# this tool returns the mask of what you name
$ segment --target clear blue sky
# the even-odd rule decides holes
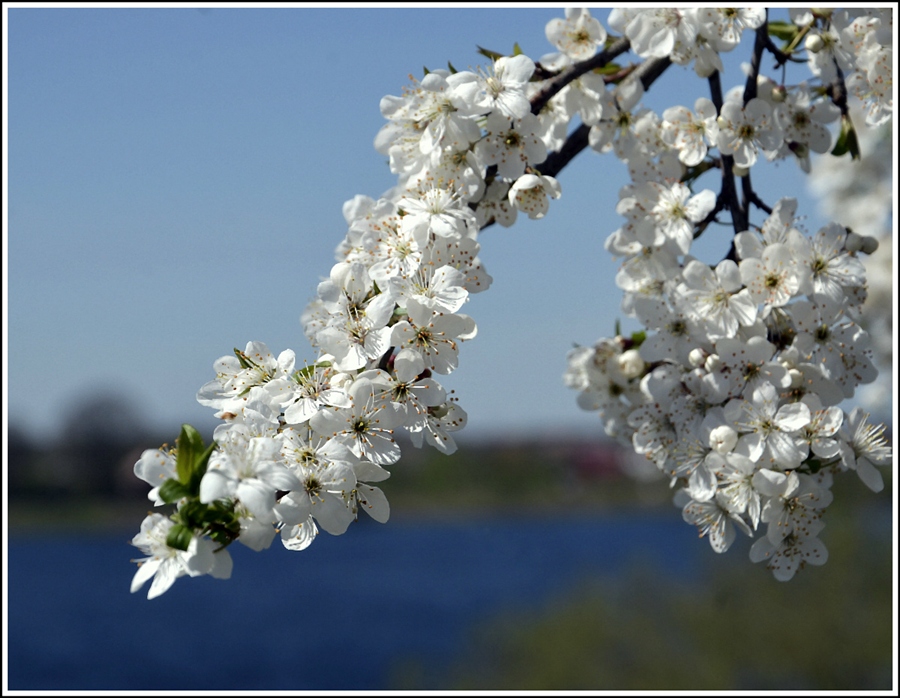
[[[113,392],[133,401],[147,425],[175,430],[182,421],[208,425],[211,411],[195,403],[196,390],[213,376],[213,361],[250,340],[265,341],[275,353],[292,347],[300,358],[313,358],[297,318],[334,262],[333,251],[346,231],[341,205],[358,193],[377,197],[396,182],[372,142],[383,122],[378,103],[385,94],[400,94],[409,73],[421,78],[423,66],[467,68],[485,63],[475,45],[510,53],[515,41],[535,60],[553,50],[543,34],[546,21],[563,15],[562,7],[517,9],[238,9],[45,9],[8,9],[8,398],[10,423],[49,437],[96,392]],[[461,346],[460,369],[446,380],[471,418],[465,435],[601,433],[597,415],[581,411],[562,382],[567,349],[612,334],[622,296],[612,281],[617,267],[602,246],[608,234],[623,223],[614,210],[625,169],[611,156],[585,152],[559,176],[563,193],[542,222],[521,220],[511,229],[492,227],[482,235],[482,259],[495,284],[465,308],[479,325],[479,337]],[[763,198],[772,204],[782,194],[798,195],[810,231],[823,222],[803,191],[802,174],[793,162],[784,162],[754,179]],[[658,110],[676,103],[690,106],[706,89],[690,70],[674,66],[644,101]],[[744,82],[737,65],[750,46],[729,57],[723,88]],[[594,11],[604,24],[608,10]]]

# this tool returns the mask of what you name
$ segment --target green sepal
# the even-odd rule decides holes
[[[592,72],[602,75],[614,75],[622,70],[622,67],[619,63],[611,62],[601,66],[593,69]]]
[[[189,485],[194,469],[196,460],[204,450],[203,439],[197,430],[189,424],[183,424],[180,435],[176,441],[176,471],[180,482],[185,485]]]
[[[423,72],[424,76],[427,76],[431,72],[427,67],[423,65]]]
[[[773,21],[769,21],[767,25],[769,35],[785,41],[791,41],[797,34],[799,32],[799,28],[793,23],[781,20],[775,20]]]
[[[482,55],[495,61],[501,58],[505,55],[479,46],[477,46],[477,52]]]
[[[515,42],[513,48],[513,56],[522,55],[523,53],[522,49],[521,48],[517,42]]]
[[[187,551],[193,536],[192,531],[187,527],[181,524],[175,524],[170,530],[167,536],[166,542],[167,546],[178,550]]]
[[[235,355],[239,360],[240,365],[244,369],[248,369],[253,367],[252,363],[248,359],[245,353],[237,348],[233,349]]]
[[[851,118],[847,115],[842,115],[841,120],[841,129],[836,143],[831,153],[832,155],[841,156],[849,152],[853,160],[858,160],[861,156],[858,139]]]
[[[451,74],[456,74],[458,71],[452,64],[449,60],[448,63],[448,68]]]
[[[809,473],[815,475],[823,466],[822,461],[816,458],[810,458],[805,461],[804,465],[808,468]]]
[[[183,498],[191,496],[191,492],[189,487],[175,479],[167,479],[159,489],[159,497],[167,504],[173,503]]]

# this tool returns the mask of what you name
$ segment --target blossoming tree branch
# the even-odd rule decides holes
[[[542,219],[562,190],[556,176],[584,149],[610,154],[626,162],[631,180],[622,184],[616,213],[625,220],[606,240],[607,250],[622,261],[615,283],[622,292],[622,312],[639,320],[644,330],[570,351],[565,379],[583,409],[598,411],[606,433],[632,448],[668,476],[684,518],[719,552],[727,551],[738,531],[755,538],[749,558],[765,564],[780,581],[828,559],[822,532],[833,479],[852,470],[875,493],[884,488],[879,468],[892,460],[883,432],[859,407],[847,413],[841,407],[859,385],[876,379],[867,333],[859,324],[867,289],[861,255],[874,253],[878,242],[832,222],[811,235],[801,233],[796,198],[762,201],[750,179],[758,162],[788,159],[808,173],[810,152],[851,159],[859,156],[855,129],[879,126],[892,118],[892,13],[891,9],[791,10],[789,21],[768,21],[766,9],[615,9],[608,18],[611,34],[585,9],[569,9],[546,25],[546,37],[556,50],[536,62],[517,49],[508,56],[481,49],[491,63],[479,71],[432,70],[380,105],[387,122],[374,140],[399,182],[378,200],[360,194],[343,205],[348,230],[336,250],[337,261],[300,320],[318,358],[301,366],[290,348],[276,355],[256,340],[214,362],[215,377],[200,388],[197,398],[222,420],[209,443],[185,424],[173,447],[144,451],[134,473],[152,486],[148,497],[161,510],[147,515],[132,543],[143,552],[131,591],[151,580],[148,598],[162,594],[182,575],[228,578],[233,568],[228,546],[236,541],[260,551],[275,541],[298,552],[312,544],[320,530],[342,535],[361,512],[386,523],[390,507],[379,485],[402,455],[395,434],[406,430],[413,445],[451,453],[467,415],[439,381],[458,367],[461,344],[476,338],[476,322],[462,311],[469,297],[492,285],[479,257],[478,232],[495,223],[511,227],[519,215]],[[710,95],[657,113],[641,106],[642,96],[672,65],[691,66]],[[724,259],[702,260],[691,255],[692,243],[713,224],[730,226],[734,239]],[[724,91],[721,53],[746,49],[747,79]],[[866,124],[852,123],[847,104],[850,96],[866,104]],[[827,124],[840,123],[836,143]],[[761,71],[773,59],[773,77]]]

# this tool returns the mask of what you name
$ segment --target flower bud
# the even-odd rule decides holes
[[[850,231],[846,236],[844,246],[845,250],[852,253],[857,252],[862,249],[863,237],[854,232]]]
[[[645,368],[645,364],[639,354],[638,350],[634,349],[630,349],[622,353],[617,359],[619,368],[624,377],[629,379],[637,377],[643,374]]]
[[[691,350],[688,357],[689,362],[692,367],[697,368],[704,365],[708,355],[702,348],[697,347]]]
[[[329,384],[332,389],[347,389],[353,381],[353,376],[345,372],[339,372],[331,376]]]
[[[787,346],[780,353],[780,362],[788,369],[796,365],[801,359],[799,351],[795,346]]]
[[[825,43],[819,34],[809,34],[805,41],[805,46],[807,50],[813,53],[817,53],[825,47]]]
[[[802,384],[803,380],[803,373],[799,370],[795,368],[788,369],[788,373],[790,380],[790,388],[793,389],[799,388]]]
[[[861,251],[865,254],[869,255],[873,253],[877,250],[879,246],[879,242],[875,237],[871,236],[863,236],[862,242]]]
[[[733,175],[740,177],[745,177],[749,174],[749,169],[745,167],[734,165],[733,170]]]
[[[709,437],[709,445],[711,449],[722,455],[729,453],[734,449],[738,439],[738,434],[733,428],[727,425],[721,425],[711,430]]]
[[[721,365],[721,358],[716,354],[710,354],[707,358],[705,362],[705,368],[707,372],[712,373],[718,371]]]
[[[782,85],[777,85],[772,88],[771,93],[771,97],[773,101],[779,103],[784,102],[787,96],[786,88]]]

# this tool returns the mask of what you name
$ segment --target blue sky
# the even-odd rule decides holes
[[[346,229],[340,206],[357,193],[377,197],[396,182],[372,142],[383,122],[378,103],[385,94],[400,94],[408,75],[453,64],[458,70],[484,64],[475,45],[510,53],[515,42],[534,59],[552,51],[543,29],[563,8],[421,9],[203,8],[44,9],[8,8],[8,275],[8,402],[10,423],[49,438],[97,392],[113,392],[132,402],[148,426],[176,431],[181,421],[210,425],[211,411],[195,403],[196,390],[213,376],[212,362],[250,340],[265,341],[275,353],[292,347],[300,358],[313,358],[298,318],[334,262],[334,251]],[[489,292],[473,297],[466,309],[479,325],[479,337],[461,346],[460,369],[445,380],[471,418],[465,435],[600,433],[597,415],[581,411],[562,382],[566,353],[575,342],[585,344],[613,333],[621,296],[613,281],[617,265],[602,248],[606,236],[622,224],[614,209],[626,170],[613,156],[585,152],[559,175],[563,194],[543,221],[520,220],[511,230],[493,226],[482,234],[482,261],[495,282]],[[802,174],[793,162],[783,162],[753,180],[769,204],[786,194],[797,196],[811,232],[823,222],[803,187]],[[673,66],[644,99],[647,106],[691,105],[706,89],[691,70]],[[750,46],[729,55],[723,89],[744,82],[737,66]],[[727,231],[709,230],[707,243],[727,248]],[[604,24],[608,10],[594,11]]]

